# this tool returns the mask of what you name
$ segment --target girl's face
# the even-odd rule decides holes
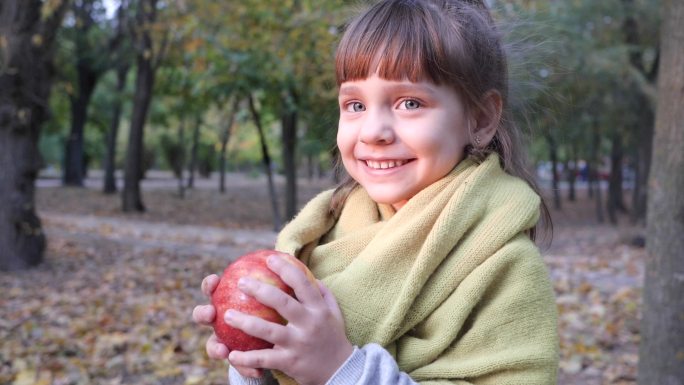
[[[444,85],[439,86],[429,82],[394,81],[381,79],[376,74],[363,80],[345,82],[341,84],[339,94],[340,117],[337,138],[337,144],[346,170],[357,182],[365,188],[374,201],[393,205],[397,209],[401,208],[407,201],[421,190],[445,176],[464,158],[465,147],[469,142],[468,128],[469,124],[461,98],[455,90]]]

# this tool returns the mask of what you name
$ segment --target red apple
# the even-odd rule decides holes
[[[272,271],[267,267],[267,258],[272,255],[277,255],[301,269],[312,283],[316,285],[316,280],[308,268],[300,261],[291,255],[273,250],[258,250],[242,256],[233,262],[225,269],[218,285],[212,295],[212,303],[215,307],[217,315],[213,325],[214,330],[219,340],[231,350],[245,351],[271,348],[272,344],[266,341],[249,335],[226,324],[222,318],[227,310],[233,309],[249,315],[257,316],[268,321],[283,324],[287,322],[277,311],[262,304],[252,297],[245,294],[237,287],[238,281],[241,277],[250,277],[277,287],[289,295],[294,296],[294,290],[287,285]]]

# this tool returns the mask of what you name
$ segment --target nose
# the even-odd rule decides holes
[[[385,112],[381,110],[377,110],[367,114],[362,124],[359,135],[359,140],[365,144],[389,144],[395,141],[395,135],[393,127],[393,121],[390,113]]]

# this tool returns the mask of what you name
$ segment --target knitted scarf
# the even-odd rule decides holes
[[[418,193],[396,212],[391,206],[374,203],[362,187],[355,189],[348,198],[339,217],[335,219],[328,213],[332,191],[325,191],[315,198],[279,233],[276,249],[295,255],[307,264],[317,278],[322,280],[334,293],[343,313],[348,337],[352,344],[360,346],[373,342],[385,347],[396,359],[400,369],[422,384],[555,384],[558,359],[556,308],[547,272],[537,249],[525,233],[538,221],[540,199],[525,182],[504,172],[500,165],[498,156],[494,154],[479,164],[469,158],[461,162],[446,176]],[[275,373],[280,384],[296,383],[281,373]]]

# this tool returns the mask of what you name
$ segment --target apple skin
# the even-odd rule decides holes
[[[287,321],[275,310],[262,304],[252,297],[245,294],[237,287],[238,280],[243,277],[249,277],[274,286],[280,289],[289,295],[294,297],[294,291],[280,279],[278,275],[269,269],[267,265],[267,258],[272,255],[277,255],[302,270],[313,284],[316,284],[316,280],[308,268],[300,261],[291,255],[273,250],[264,249],[251,252],[240,257],[226,267],[218,285],[211,297],[212,303],[216,309],[216,317],[213,327],[219,341],[227,346],[229,350],[247,351],[272,348],[272,344],[266,341],[249,335],[225,323],[223,316],[227,310],[233,309],[246,314],[259,317],[267,321],[285,325]]]

